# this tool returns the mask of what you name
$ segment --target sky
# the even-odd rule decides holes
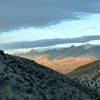
[[[99,21],[100,17],[100,0],[42,0],[44,1],[38,0],[0,0],[0,41],[1,39],[0,44],[17,42],[20,41],[33,41],[46,39],[65,38],[72,38],[84,36],[91,36],[100,35],[100,25]]]
[[[100,35],[100,22],[99,24],[100,15],[96,14],[98,15],[93,15],[89,16],[86,18],[82,20],[78,20],[68,21],[69,22],[65,21],[64,21],[58,24],[45,27],[41,28],[38,28],[30,27],[26,29],[22,28],[24,29],[9,31],[11,32],[2,32],[1,36],[0,37],[1,42],[5,43],[9,42],[18,41],[32,41],[42,39],[60,38],[76,37],[84,36],[93,35]]]

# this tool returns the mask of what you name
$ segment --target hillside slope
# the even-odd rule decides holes
[[[98,69],[100,70],[100,60],[97,60],[93,62],[85,65],[81,66],[73,71],[67,74],[68,76],[73,77],[80,77],[86,74],[88,74]]]
[[[44,56],[40,56],[33,59],[38,63],[49,67],[49,68],[53,68],[52,69],[62,73],[65,74],[66,74],[76,69],[81,66],[89,63],[94,61],[96,59],[93,57],[88,57],[90,56],[84,57],[69,57],[61,59],[48,60],[48,55],[42,55]]]
[[[91,92],[93,94],[95,94],[98,99],[99,100],[100,100],[100,60],[96,60],[98,61],[95,61],[89,64],[82,66],[68,74],[66,75],[68,76],[72,78],[73,78],[73,80],[78,84],[76,85],[81,85],[81,87],[88,89],[90,93]]]
[[[80,87],[76,86],[71,79],[70,79],[63,75],[44,66],[40,65],[33,61],[18,57],[5,54],[4,53],[3,51],[0,51],[0,100],[96,100],[96,98],[93,98],[91,94],[87,94],[84,90],[83,92],[84,89],[80,89]]]

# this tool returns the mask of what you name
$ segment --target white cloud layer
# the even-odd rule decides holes
[[[95,26],[91,25],[86,25],[79,27],[82,29],[90,29],[97,28]]]

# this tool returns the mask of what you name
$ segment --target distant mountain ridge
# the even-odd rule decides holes
[[[66,48],[57,49],[47,50],[39,52],[38,50],[31,51],[26,53],[14,54],[16,55],[24,57],[33,59],[33,58],[44,55],[48,55],[48,60],[59,59],[61,59],[67,57],[72,57],[87,56],[92,56],[98,59],[100,58],[100,45],[94,46],[96,45],[91,45],[87,44],[89,45],[74,46],[73,46]]]

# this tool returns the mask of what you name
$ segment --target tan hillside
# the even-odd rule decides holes
[[[44,55],[42,56],[36,57],[34,60],[40,64],[47,66],[50,68],[52,68],[52,69],[62,73],[65,74],[72,71],[76,69],[80,66],[87,64],[94,61],[96,59],[93,57],[88,56],[90,57],[83,57],[85,56],[81,57],[69,57],[62,59],[60,59],[48,60],[48,55]]]

